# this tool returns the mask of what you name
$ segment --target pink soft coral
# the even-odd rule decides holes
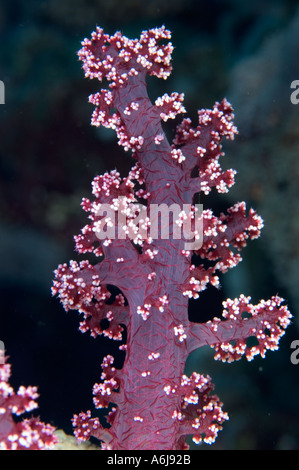
[[[26,412],[30,412],[38,407],[36,400],[38,397],[37,388],[31,386],[25,387],[21,385],[16,393],[10,385],[9,380],[11,373],[11,366],[6,361],[0,364],[0,450],[43,450],[52,449],[56,443],[57,439],[54,433],[55,429],[53,426],[43,423],[37,418],[33,417],[19,421],[15,421],[13,415],[19,416]]]
[[[185,112],[182,93],[165,94],[153,104],[147,95],[146,74],[166,79],[171,72],[171,53],[170,32],[163,27],[142,32],[140,39],[130,40],[118,32],[110,36],[97,27],[90,40],[84,39],[79,55],[86,76],[108,82],[110,87],[90,96],[90,100],[95,106],[91,124],[115,129],[120,145],[131,151],[136,163],[125,179],[115,170],[95,178],[92,185],[94,200],[83,199],[82,204],[91,221],[75,239],[78,253],[92,253],[101,260],[96,264],[85,261],[59,265],[52,293],[58,294],[66,310],[76,309],[84,316],[80,326],[82,332],[89,331],[93,337],[102,334],[119,341],[125,327],[127,332],[126,357],[122,370],[115,369],[111,355],[104,358],[101,384],[95,384],[93,392],[95,408],[108,407],[109,403],[115,404],[108,415],[109,428],[103,428],[97,418],[91,418],[91,411],[74,416],[73,422],[77,438],[82,440],[94,436],[101,440],[104,449],[186,449],[185,437],[191,433],[195,442],[213,443],[227,416],[209,378],[194,372],[189,378],[184,375],[185,362],[190,352],[204,345],[215,348],[216,358],[225,361],[238,360],[243,354],[250,360],[258,353],[264,356],[266,349],[277,349],[278,342],[290,320],[290,314],[278,296],[253,306],[246,296],[224,302],[224,318],[202,323],[198,311],[198,323],[190,322],[188,316],[188,298],[197,298],[208,285],[219,286],[218,273],[224,273],[241,261],[240,251],[249,239],[257,238],[263,225],[262,219],[251,208],[247,215],[245,203],[238,203],[217,217],[208,209],[201,211],[193,205],[195,193],[207,194],[213,189],[224,194],[234,184],[235,171],[221,169],[219,158],[223,155],[221,143],[223,138],[233,139],[237,131],[233,124],[233,109],[225,99],[210,110],[198,110],[198,123],[193,127],[190,118],[183,119],[172,142],[166,138],[161,122]],[[121,294],[111,298],[110,285],[117,286]],[[253,335],[259,344],[250,347],[245,341]],[[185,224],[190,228],[177,238],[177,229]],[[157,205],[164,215],[157,225]],[[193,254],[201,261],[196,265],[190,260]]]

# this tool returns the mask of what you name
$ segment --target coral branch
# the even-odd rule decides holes
[[[244,355],[249,361],[253,359],[255,355],[260,354],[263,358],[267,350],[277,350],[280,338],[284,335],[286,327],[290,324],[291,315],[286,306],[282,305],[283,299],[277,296],[272,297],[268,302],[263,300],[255,306],[250,303],[250,297],[246,297],[242,294],[239,299],[229,299],[223,303],[225,309],[223,312],[224,321],[217,318],[204,324],[190,323],[190,331],[189,350],[190,352],[204,345],[209,345],[214,348],[216,352],[215,359],[230,362],[238,360]],[[256,338],[258,344],[251,346],[247,344],[247,340],[252,337]]]
[[[210,394],[214,387],[209,376],[206,377],[194,372],[190,378],[183,376],[181,384],[181,389],[184,393],[182,409],[182,413],[177,416],[180,422],[180,432],[184,435],[192,434],[194,443],[199,444],[202,440],[208,444],[212,444],[215,440],[222,427],[223,422],[228,420],[228,414],[222,410],[222,404],[217,396]]]
[[[103,449],[106,447],[109,448],[109,444],[112,440],[112,436],[109,430],[102,427],[100,423],[98,418],[91,418],[91,412],[87,410],[87,413],[80,412],[79,415],[74,415],[72,422],[74,429],[74,433],[78,441],[87,441],[90,437],[94,437],[99,440],[104,442]]]
[[[227,214],[221,214],[219,218],[213,215],[212,210],[205,210],[202,215],[203,231],[203,242],[201,248],[194,252],[203,260],[208,260],[211,265],[207,269],[202,263],[198,266],[192,265],[190,266],[188,278],[181,286],[183,294],[191,298],[198,298],[200,292],[206,289],[208,283],[216,287],[220,284],[217,274],[218,271],[224,273],[238,264],[242,259],[239,253],[245,246],[248,238],[255,239],[260,235],[260,231],[263,226],[263,222],[253,209],[248,210],[250,215],[246,216],[246,204],[243,202],[236,204],[232,207],[228,209]]]

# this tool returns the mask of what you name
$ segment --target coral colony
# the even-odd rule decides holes
[[[0,362],[0,450],[41,450],[52,449],[57,442],[57,438],[54,434],[55,428],[48,424],[43,423],[37,418],[33,417],[16,422],[12,415],[21,415],[38,407],[36,400],[38,397],[37,388],[30,386],[26,387],[20,386],[16,394],[9,384],[9,380],[11,373],[11,366],[7,363],[6,359]]]
[[[109,86],[90,96],[89,101],[96,106],[92,116],[92,125],[115,129],[119,144],[132,153],[135,165],[124,179],[115,169],[95,178],[92,184],[93,200],[83,198],[82,207],[89,215],[90,222],[75,239],[77,251],[82,254],[93,253],[100,262],[93,264],[86,260],[58,266],[52,294],[58,295],[66,311],[73,309],[84,315],[79,329],[94,336],[103,335],[120,342],[124,331],[128,340],[119,347],[126,353],[122,369],[115,369],[112,355],[105,356],[102,365],[102,382],[93,385],[94,404],[97,409],[109,407],[106,428],[89,411],[73,416],[76,439],[85,440],[92,436],[100,440],[103,449],[150,449],[177,450],[188,449],[185,436],[192,435],[194,443],[213,443],[227,416],[217,395],[213,393],[211,378],[194,372],[190,377],[184,375],[185,362],[190,353],[201,346],[208,345],[215,349],[215,359],[230,362],[245,356],[249,361],[259,353],[263,358],[267,349],[276,350],[280,339],[292,316],[277,295],[254,306],[246,296],[224,302],[223,319],[216,318],[203,324],[198,310],[198,323],[188,320],[188,300],[195,298],[210,285],[217,287],[220,283],[216,273],[224,273],[242,261],[239,252],[246,244],[247,238],[254,239],[259,236],[264,221],[251,208],[247,215],[245,202],[238,203],[217,217],[209,210],[193,203],[196,193],[208,194],[213,188],[224,194],[234,183],[234,170],[222,171],[218,158],[223,155],[221,142],[224,137],[232,140],[237,131],[233,124],[233,109],[225,99],[210,110],[198,110],[198,124],[193,127],[190,118],[184,118],[178,126],[173,141],[169,142],[160,123],[184,113],[183,93],[165,94],[152,103],[147,95],[146,74],[165,79],[172,73],[170,33],[163,27],[142,32],[139,39],[130,40],[118,32],[111,37],[98,27],[89,39],[84,40],[79,55],[86,77],[105,81]],[[250,337],[257,338],[254,347],[246,343]],[[111,286],[116,286],[120,293],[112,295]],[[201,263],[192,264],[194,253]]]

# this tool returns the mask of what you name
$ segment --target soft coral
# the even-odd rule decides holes
[[[162,27],[142,32],[140,39],[130,40],[118,32],[111,37],[98,28],[90,40],[85,39],[79,54],[86,76],[108,81],[110,88],[90,96],[90,100],[96,107],[92,117],[92,125],[109,127],[115,130],[120,144],[138,160],[127,177],[122,179],[116,170],[94,179],[93,186],[94,202],[84,198],[82,206],[90,215],[91,221],[76,238],[76,248],[79,253],[92,253],[102,259],[94,265],[87,261],[59,265],[52,293],[58,294],[66,310],[75,309],[84,315],[80,328],[94,336],[103,333],[118,341],[124,327],[127,331],[126,356],[123,368],[119,371],[113,367],[113,357],[104,358],[102,383],[94,386],[94,403],[97,408],[107,407],[111,403],[116,404],[108,415],[109,428],[103,428],[98,419],[92,419],[90,411],[75,416],[73,422],[78,439],[86,439],[93,435],[104,442],[103,449],[186,449],[185,436],[192,433],[194,442],[212,443],[227,417],[217,396],[212,394],[213,386],[210,378],[193,372],[190,378],[183,374],[188,353],[207,344],[216,349],[216,359],[238,360],[244,353],[249,360],[259,352],[263,357],[266,349],[276,349],[279,340],[290,320],[290,314],[278,296],[254,306],[244,296],[224,304],[224,320],[215,319],[206,323],[190,322],[188,316],[188,298],[195,298],[210,284],[217,287],[219,281],[217,273],[224,273],[241,261],[240,251],[249,239],[258,238],[263,220],[251,208],[247,216],[245,203],[238,203],[217,218],[209,209],[197,214],[193,205],[195,193],[208,194],[213,188],[224,194],[234,184],[235,171],[220,169],[219,158],[223,155],[221,143],[223,138],[233,139],[237,131],[233,124],[233,109],[225,99],[210,110],[199,110],[197,126],[193,127],[190,119],[186,118],[179,124],[173,142],[169,143],[160,123],[185,112],[182,94],[165,95],[153,104],[148,97],[145,79],[147,74],[166,79],[171,71],[171,53],[170,32]],[[179,208],[179,212],[168,218],[168,237],[163,237],[162,224],[155,238],[149,231],[156,221],[151,218],[151,209],[157,206],[167,208]],[[188,216],[196,241],[186,246],[186,239],[175,237],[175,230]],[[117,286],[122,293],[112,300],[109,285]],[[245,339],[254,335],[258,340],[258,346],[248,346]],[[134,222],[137,213],[144,232],[141,237]],[[196,267],[191,262],[192,253],[202,261]],[[200,222],[201,232],[194,230],[195,219]],[[109,320],[104,329],[102,320]],[[123,216],[116,221],[115,214]]]

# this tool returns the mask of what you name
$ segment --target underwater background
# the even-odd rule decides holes
[[[153,99],[167,92],[184,92],[187,115],[196,120],[197,109],[208,107],[225,97],[233,104],[239,134],[233,143],[224,143],[223,167],[237,169],[236,184],[227,195],[212,194],[203,200],[204,208],[212,208],[217,215],[235,202],[244,200],[263,217],[265,225],[260,239],[249,243],[242,253],[243,263],[221,278],[221,289],[208,288],[196,303],[190,301],[190,319],[204,321],[220,313],[222,300],[243,294],[252,296],[252,304],[277,293],[286,299],[294,319],[280,343],[280,349],[250,363],[243,360],[233,364],[224,364],[213,361],[213,350],[202,348],[190,356],[186,368],[187,373],[195,371],[211,375],[217,393],[230,417],[213,446],[201,445],[197,449],[299,449],[299,366],[291,362],[291,342],[299,339],[299,107],[291,102],[291,82],[299,79],[299,2],[294,0],[222,0],[143,0],[0,0],[0,80],[5,84],[5,103],[0,106],[0,335],[12,366],[12,386],[37,385],[40,393],[38,416],[68,433],[72,433],[71,419],[73,414],[90,409],[96,415],[92,402],[92,385],[100,380],[102,355],[116,354],[118,345],[101,336],[95,340],[78,332],[78,314],[66,314],[57,299],[51,297],[53,270],[61,263],[80,258],[74,253],[73,237],[88,221],[80,206],[81,197],[90,197],[93,176],[117,168],[124,177],[132,165],[132,160],[118,145],[113,133],[89,126],[93,107],[88,102],[88,96],[101,88],[98,82],[85,80],[76,54],[82,41],[99,25],[110,35],[119,30],[130,38],[139,37],[141,30],[163,25],[172,31],[173,55],[173,73],[167,81],[155,79],[148,80],[149,94]],[[176,126],[174,121],[166,129],[170,136]]]

